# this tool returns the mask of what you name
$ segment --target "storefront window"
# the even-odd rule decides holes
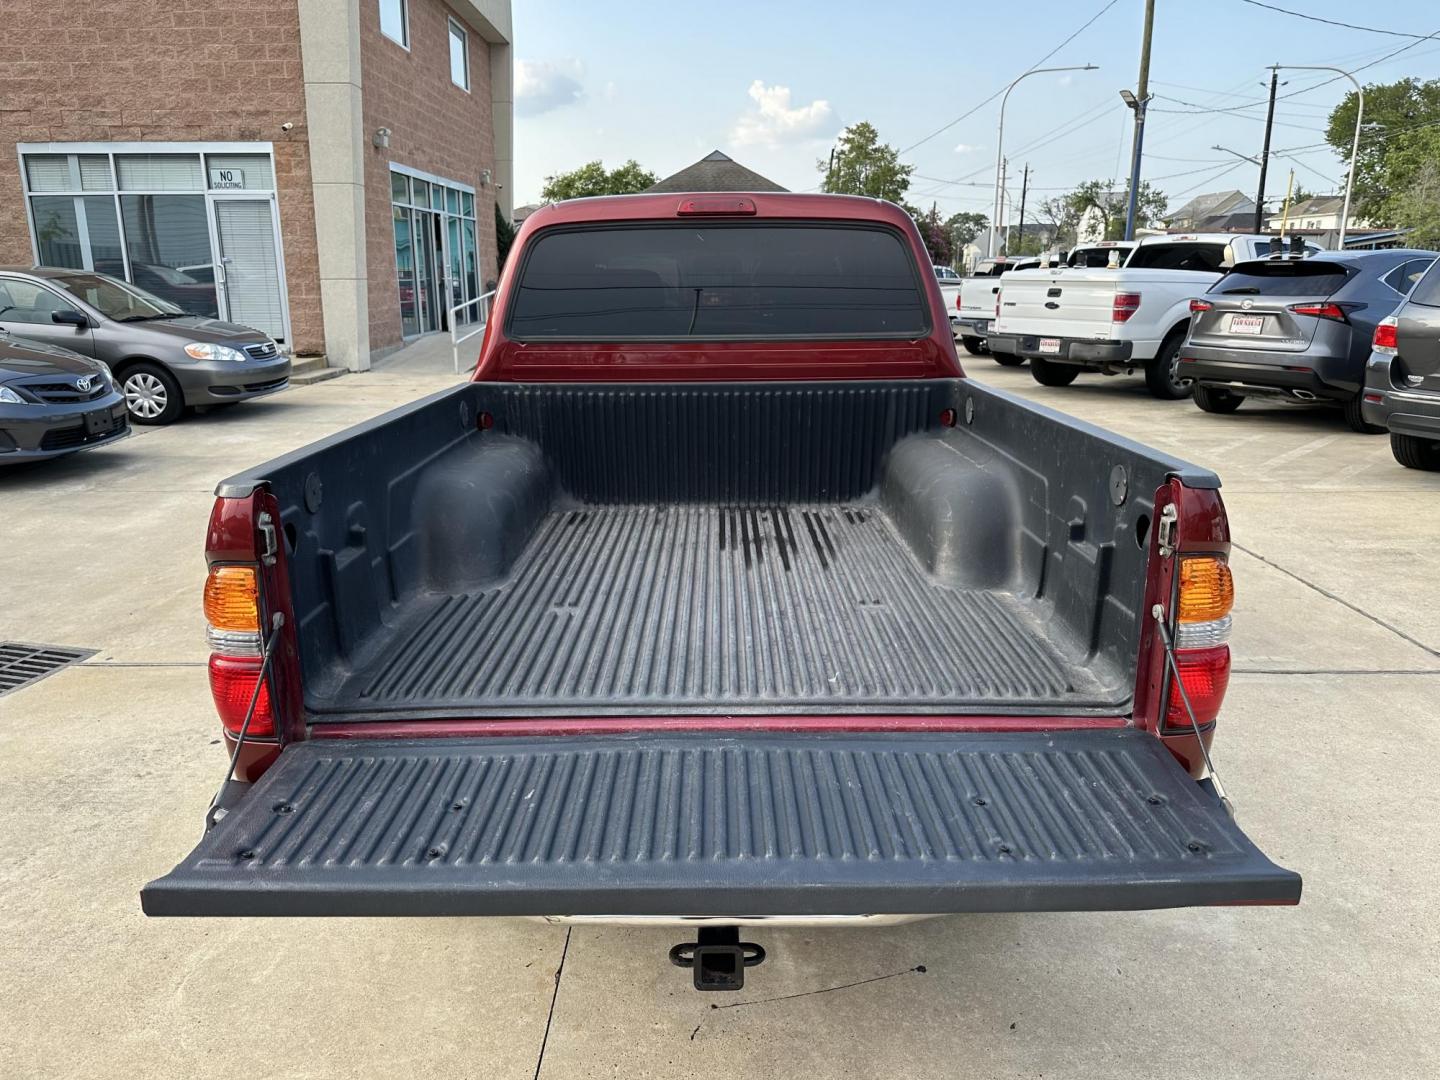
[[[208,187],[213,190],[273,190],[275,186],[272,163],[268,154],[207,154],[206,159]]]
[[[414,254],[409,211],[397,206],[393,208],[394,236],[400,308],[402,323],[402,335],[408,337],[420,333],[416,309],[416,296],[414,280]]]
[[[115,157],[120,190],[159,191],[202,191],[205,186],[199,156],[194,154],[126,154]]]
[[[74,198],[69,196],[45,196],[32,198],[31,205],[40,264],[55,267],[83,267],[83,259]]]
[[[426,179],[402,171],[392,166],[391,179],[397,274],[403,337],[449,328],[452,317],[458,323],[474,323],[479,317],[472,302],[479,294],[474,193],[460,184],[433,177]]]
[[[126,243],[133,283],[175,304],[188,313],[215,317],[219,315],[209,228],[204,197],[197,195],[126,195],[121,197]]]
[[[19,148],[37,258],[46,265],[96,272],[127,280],[192,314],[226,319],[260,329],[283,342],[289,338],[275,202],[275,167],[269,150],[248,152],[245,144],[212,146],[203,144],[116,145],[114,152],[76,143],[71,151],[56,153],[54,143],[30,152],[23,143]]]

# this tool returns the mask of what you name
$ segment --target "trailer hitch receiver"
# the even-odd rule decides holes
[[[694,988],[701,991],[735,991],[743,988],[746,968],[760,965],[766,959],[766,951],[758,944],[739,941],[739,928],[732,926],[703,926],[698,929],[697,941],[678,944],[669,950],[670,962],[679,967],[692,969]]]

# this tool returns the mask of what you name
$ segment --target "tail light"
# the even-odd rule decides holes
[[[955,306],[957,311],[962,310],[962,302],[960,290],[958,288],[955,297]]]
[[[1389,316],[1381,321],[1377,326],[1373,337],[1372,348],[1374,352],[1391,355],[1398,355],[1397,319],[1393,316]]]
[[[1133,316],[1140,305],[1142,295],[1138,293],[1117,293],[1114,297],[1112,308],[1112,323],[1125,323]]]
[[[1196,722],[1202,727],[1215,722],[1228,684],[1231,662],[1228,642],[1234,596],[1233,578],[1226,559],[1217,555],[1194,555],[1181,557],[1177,601],[1177,623],[1174,642],[1176,665],[1184,695],[1172,686],[1164,722],[1164,734],[1192,730],[1190,715],[1186,710],[1185,699],[1189,700]]]
[[[1213,303],[1202,299],[1191,299],[1189,302],[1189,309],[1192,314],[1206,312],[1213,309]]]
[[[238,737],[244,725],[252,698],[255,699],[255,708],[245,738],[273,737],[276,732],[274,713],[267,685],[260,683],[261,661],[258,656],[251,658],[231,658],[219,653],[212,653],[209,662],[209,680],[213,699],[223,727],[228,734]],[[259,687],[259,698],[255,698],[257,683]]]
[[[1001,291],[997,288],[995,291],[995,319],[998,320],[1000,316],[1001,300]]]
[[[253,699],[256,704],[245,737],[274,737],[276,733],[275,715],[268,688],[262,681],[260,596],[257,573],[255,567],[242,565],[217,565],[210,570],[204,588],[203,603],[207,624],[206,637],[210,647],[209,678],[213,698],[223,726],[230,735],[239,736]]]
[[[1294,314],[1312,316],[1342,322],[1348,322],[1345,310],[1339,305],[1332,303],[1322,303],[1320,304],[1294,304],[1288,306],[1288,310]]]

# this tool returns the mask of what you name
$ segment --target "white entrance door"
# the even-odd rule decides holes
[[[272,199],[212,194],[210,199],[218,258],[217,285],[221,303],[221,318],[260,330],[282,343],[288,340],[286,301],[278,256],[279,244]]]

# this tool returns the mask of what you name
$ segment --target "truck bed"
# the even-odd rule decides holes
[[[928,576],[886,515],[875,504],[745,507],[651,505],[570,509],[547,514],[507,578],[488,589],[414,597],[335,692],[333,706],[341,711],[405,710],[419,714],[456,707],[501,713],[577,710],[590,714],[721,707],[728,712],[956,707],[1115,706],[1118,694],[1080,661],[1031,603],[1009,591],[949,588]]]
[[[223,483],[222,495],[270,487],[281,508],[287,570],[297,619],[306,713],[310,722],[491,716],[938,713],[1118,715],[1132,698],[1154,493],[1173,474],[1196,486],[1214,486],[1213,476],[1102,431],[966,380],[897,380],[889,382],[570,386],[475,383],[453,388]]]

